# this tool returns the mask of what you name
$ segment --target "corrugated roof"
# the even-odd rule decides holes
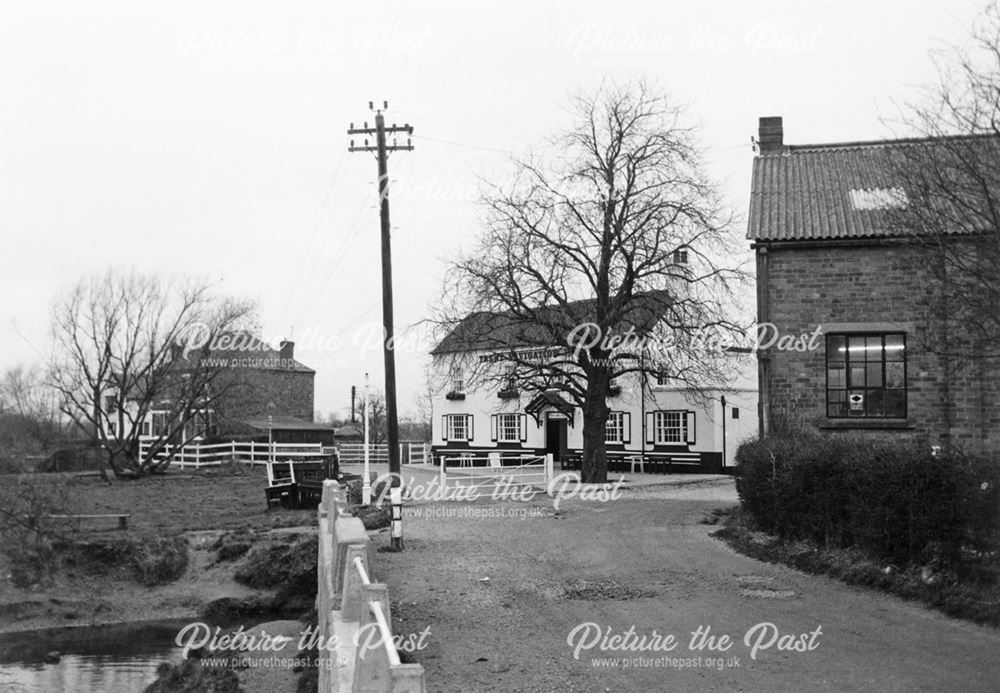
[[[994,137],[886,140],[834,144],[786,146],[775,152],[764,153],[754,158],[748,231],[747,238],[760,241],[846,239],[901,237],[906,233],[902,226],[891,223],[894,212],[903,207],[911,196],[907,190],[905,165],[924,156],[939,157],[944,143],[960,139],[978,146],[998,148],[998,140]]]

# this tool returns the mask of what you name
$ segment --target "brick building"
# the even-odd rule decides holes
[[[226,334],[220,341],[222,346],[211,350],[206,367],[218,371],[211,383],[211,405],[199,411],[177,434],[183,439],[266,440],[271,436],[277,443],[334,443],[333,427],[314,422],[314,370],[294,359],[294,342],[284,340],[276,350],[248,332]],[[139,440],[156,440],[168,430],[168,423],[177,413],[173,402],[168,396],[152,404],[143,420],[134,423],[140,428]],[[182,350],[178,348],[173,351],[172,370],[182,379],[188,367]],[[127,426],[137,417],[133,414],[126,416],[110,415],[111,425]],[[106,407],[115,407],[115,396],[105,396]],[[133,411],[137,408],[132,401],[129,405]]]
[[[935,146],[934,140],[895,140],[815,145],[785,145],[781,118],[760,118],[759,155],[754,159],[748,235],[756,254],[758,323],[771,323],[779,334],[819,333],[814,349],[805,351],[762,349],[758,352],[761,431],[804,426],[828,433],[851,433],[868,436],[917,438],[933,445],[950,443],[970,452],[1000,452],[1000,367],[988,361],[970,362],[928,347],[934,334],[952,328],[935,308],[936,279],[927,272],[928,245],[897,223],[910,198],[898,167],[906,148]],[[969,237],[956,234],[945,242],[962,243]]]

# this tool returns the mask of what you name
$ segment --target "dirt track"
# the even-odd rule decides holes
[[[736,502],[731,480],[720,483],[635,489],[611,503],[566,501],[556,515],[549,500],[527,503],[425,504],[405,514],[405,553],[377,553],[375,574],[389,583],[394,618],[404,635],[431,627],[426,648],[412,656],[426,667],[429,691],[964,691],[1000,691],[1000,632],[952,619],[913,603],[743,557],[709,536],[714,527],[700,522],[715,508]],[[619,652],[581,649],[578,660],[566,640],[572,630],[588,621],[619,635],[634,626],[636,635],[673,634],[679,643],[672,652]],[[765,621],[805,646],[816,645],[812,652],[778,651],[776,643],[753,658],[743,639],[748,630]],[[690,651],[691,631],[707,625],[713,635],[729,634],[734,642],[726,652]],[[479,513],[480,517],[427,517],[439,507]],[[594,658],[617,660],[617,664],[594,664]],[[640,666],[623,667],[638,655]],[[378,545],[389,543],[382,533]]]

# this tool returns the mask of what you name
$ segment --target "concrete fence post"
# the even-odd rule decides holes
[[[380,628],[370,606],[374,602],[379,602],[386,622],[391,623],[387,585],[380,583],[372,583],[364,587],[362,598],[362,614],[357,635],[357,646],[355,652],[355,665],[353,691],[359,693],[370,691],[384,691],[389,689],[389,670],[392,663],[389,658]]]
[[[340,491],[339,484],[334,480],[328,479],[323,481],[323,487],[320,506],[325,512],[332,523],[338,516],[339,497]]]
[[[362,610],[368,608],[363,604],[364,598],[364,582],[355,565],[355,559],[360,558],[367,574],[368,569],[367,558],[367,552],[365,546],[357,544],[353,544],[347,547],[343,567],[343,586],[341,604],[341,613],[344,621],[359,622],[363,620]]]
[[[399,664],[390,666],[389,674],[390,678],[389,689],[389,693],[426,693],[426,689],[423,666],[419,664]]]
[[[552,494],[552,483],[554,476],[554,466],[553,468],[554,461],[552,452],[545,455],[544,471],[546,492],[550,497]]]

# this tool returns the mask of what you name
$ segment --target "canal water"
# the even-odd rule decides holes
[[[180,663],[183,651],[174,642],[177,632],[189,621],[161,622],[41,630],[0,636],[0,693],[140,693],[156,679],[156,670],[161,662]],[[51,655],[55,651],[59,653],[58,661]]]

